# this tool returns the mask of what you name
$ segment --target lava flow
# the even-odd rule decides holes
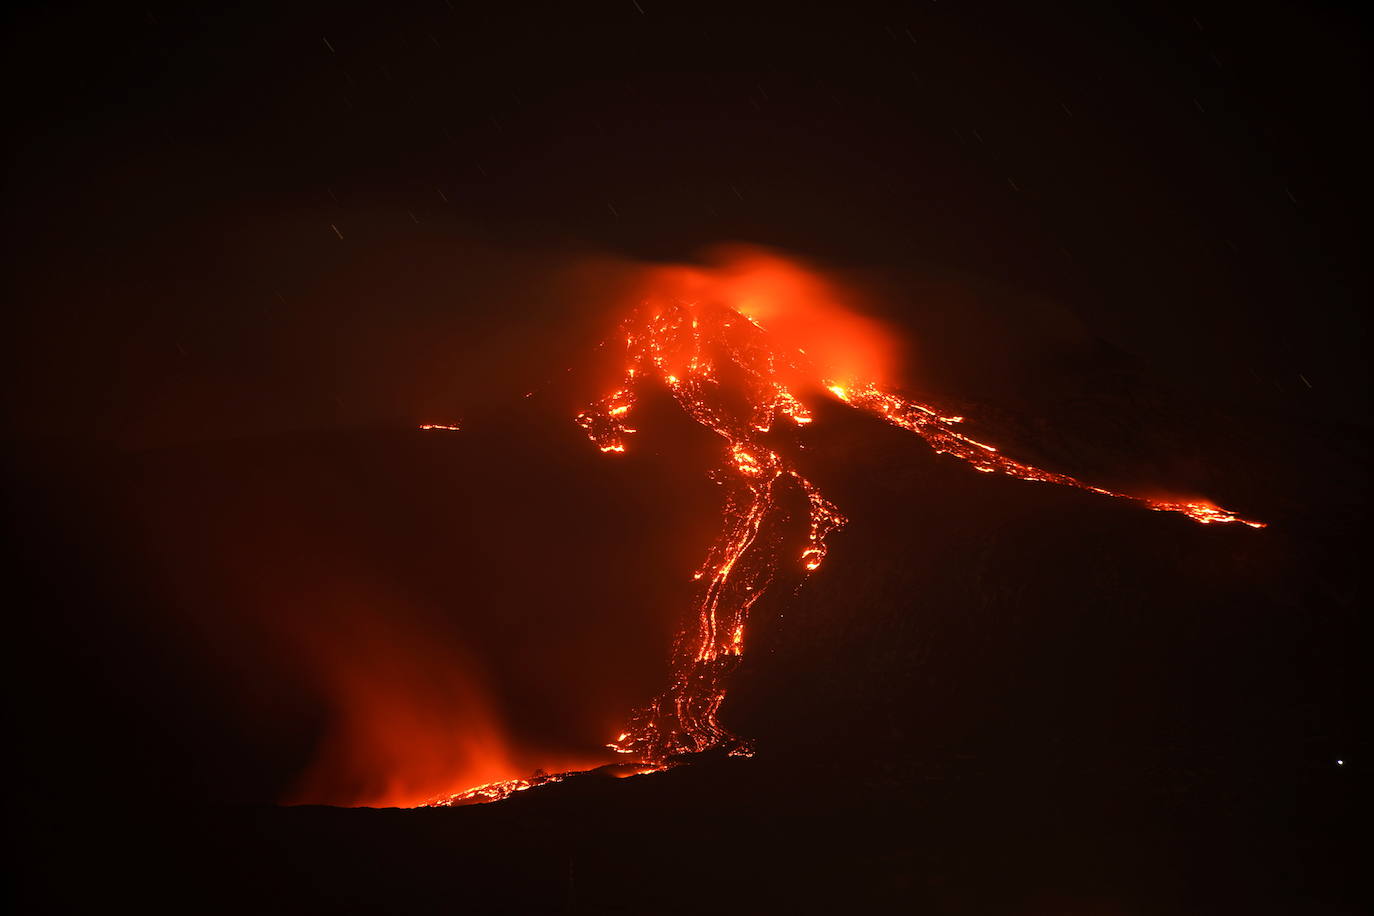
[[[893,425],[917,433],[939,454],[948,454],[968,462],[979,472],[1002,474],[1026,480],[1049,482],[1082,489],[1104,495],[1136,501],[1156,511],[1180,512],[1203,524],[1237,522],[1255,528],[1265,528],[1265,523],[1247,520],[1205,501],[1173,501],[1134,496],[1087,484],[1067,475],[1042,470],[1010,459],[1000,454],[996,448],[959,433],[951,426],[963,421],[963,417],[942,415],[929,407],[903,399],[872,384],[849,387],[827,381],[827,389],[843,402],[875,414]]]
[[[748,614],[778,574],[782,565],[779,499],[783,487],[798,487],[809,505],[809,533],[799,561],[807,573],[819,567],[826,553],[826,537],[847,521],[789,461],[763,441],[776,423],[809,424],[813,417],[782,380],[782,356],[770,348],[764,328],[737,311],[721,306],[695,306],[678,303],[650,313],[646,311],[624,327],[629,362],[623,386],[576,419],[603,452],[625,452],[627,436],[636,431],[627,425],[639,383],[652,376],[665,383],[683,409],[697,422],[727,440],[729,462],[716,479],[727,487],[724,530],[693,577],[701,583],[694,619],[674,645],[671,687],[631,717],[630,724],[610,747],[650,763],[727,744],[733,754],[749,754],[751,749],[722,726],[718,717],[727,679],[743,651]],[[722,385],[717,374],[729,366],[745,396],[743,413],[731,406],[739,392]]]
[[[841,401],[919,435],[938,452],[967,461],[978,471],[1065,485],[1139,502],[1154,510],[1179,512],[1203,524],[1236,522],[1256,528],[1264,527],[1204,501],[1171,501],[1129,496],[1018,462],[953,428],[961,421],[868,382],[843,384],[825,378],[803,349],[778,347],[768,331],[751,316],[725,305],[676,301],[656,307],[644,305],[623,327],[627,363],[621,387],[578,416],[577,421],[603,453],[623,453],[634,430],[628,423],[640,386],[650,379],[665,384],[687,415],[725,440],[726,464],[716,477],[727,489],[723,529],[694,578],[700,581],[693,614],[674,645],[671,683],[665,691],[632,714],[628,725],[609,747],[653,764],[677,755],[723,747],[733,754],[750,754],[749,745],[729,732],[718,720],[728,678],[744,651],[748,614],[785,567],[792,562],[802,577],[818,568],[826,556],[826,538],[848,521],[787,458],[764,442],[777,423],[805,426],[814,420],[795,392],[805,384],[826,388]],[[809,534],[798,556],[782,554],[780,495],[787,486],[800,489],[809,505]]]

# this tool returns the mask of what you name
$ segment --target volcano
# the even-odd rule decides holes
[[[1114,914],[1359,913],[1365,731],[1358,717],[1367,590],[1370,263],[1353,194],[1367,176],[1365,32],[1352,4],[764,4],[663,3],[103,4],[79,2],[22,6],[10,19],[9,318],[5,325],[6,693],[8,896],[14,913],[785,913]]]
[[[1137,466],[1089,484],[1115,453],[1047,417],[965,403],[952,410],[780,348],[766,321],[718,303],[646,302],[567,384],[570,389],[618,382],[578,414],[561,388],[415,429],[381,429],[244,440],[121,456],[50,451],[30,474],[37,492],[64,491],[71,513],[106,521],[56,555],[114,557],[95,578],[57,587],[65,607],[139,607],[134,637],[110,619],[85,620],[46,647],[83,713],[38,728],[45,778],[123,795],[110,819],[75,840],[108,886],[135,889],[121,845],[161,862],[168,899],[238,876],[223,898],[225,910],[447,909],[454,893],[493,911],[697,912],[707,898],[745,907],[886,908],[915,900],[944,911],[1132,907],[1161,912],[1221,891],[1255,909],[1313,893],[1348,867],[1341,779],[1330,760],[1341,724],[1312,732],[1311,691],[1339,690],[1342,664],[1311,627],[1350,612],[1348,547],[1316,548],[1316,532],[1353,525],[1359,448],[1336,432],[1306,428],[1286,438],[1264,417],[1238,417],[1153,387],[1149,399],[1086,379],[1095,399],[1074,409],[1162,451],[1204,434],[1224,504],[1246,507],[1245,517],[1199,498],[1125,495],[1150,486]],[[73,841],[48,810],[29,817],[37,844],[68,849]],[[91,741],[135,749],[92,776],[82,749]],[[1301,861],[1302,870],[1253,876],[1255,861]],[[463,618],[459,653],[453,614],[425,606],[480,607]],[[95,683],[123,685],[101,705]],[[1132,372],[1106,352],[1103,372]],[[152,831],[131,844],[125,823]],[[141,545],[160,545],[153,571]]]

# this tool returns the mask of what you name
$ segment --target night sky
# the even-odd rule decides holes
[[[421,4],[235,4],[207,10],[180,4],[121,10],[67,3],[9,16],[12,151],[8,177],[11,299],[18,305],[7,389],[12,436],[83,435],[134,447],[267,430],[397,422],[522,388],[535,365],[567,356],[531,327],[563,328],[568,306],[530,282],[570,249],[682,260],[714,241],[763,242],[834,264],[991,287],[991,321],[1033,298],[1181,382],[1256,406],[1363,422],[1368,415],[1362,317],[1370,286],[1357,215],[1367,153],[1361,31],[1333,5],[1017,4],[949,3],[821,8],[647,3]],[[885,304],[919,346],[961,348],[921,325],[922,303]]]
[[[801,912],[863,883],[876,913],[918,900],[931,912],[1229,912],[1228,902],[1343,914],[1352,855],[1341,836],[1364,741],[1353,711],[1368,479],[1368,31],[1341,3],[716,3],[645,0],[516,4],[402,3],[44,4],[4,12],[10,150],[6,171],[5,491],[17,578],[10,699],[18,772],[10,781],[28,912],[146,897],[141,868],[167,862],[166,907],[206,911],[228,874],[244,881],[226,911],[448,912],[422,890],[436,867],[518,912],[698,912],[700,902],[655,872],[736,823],[732,894]],[[842,278],[903,342],[907,389],[975,415],[1029,460],[1113,487],[1206,495],[1272,527],[1197,526],[1087,495],[962,473],[830,404],[808,469],[854,521],[796,604],[763,604],[733,713],[762,741],[760,757],[494,806],[453,821],[345,820],[379,813],[287,808],[335,713],[320,686],[347,659],[396,688],[389,708],[435,724],[478,701],[434,687],[467,668],[517,744],[583,754],[661,683],[689,571],[718,526],[714,441],[660,396],[643,409],[652,445],[618,465],[591,450],[570,418],[602,390],[587,357],[618,321],[622,278],[642,263],[691,262],[722,241],[764,245]],[[625,861],[654,907],[606,906]],[[761,875],[838,875],[817,894],[789,877],[779,898]],[[100,881],[59,892],[72,862],[89,864]],[[418,423],[461,423],[463,433],[421,434]],[[817,791],[861,772],[852,793]],[[529,906],[499,896],[522,885]]]

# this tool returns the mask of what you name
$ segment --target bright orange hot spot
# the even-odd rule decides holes
[[[791,374],[791,358],[801,355],[810,369],[831,379],[891,381],[898,359],[898,337],[883,325],[858,313],[853,293],[796,261],[756,246],[719,246],[711,252],[711,266],[668,265],[645,269],[641,284],[642,298],[665,302],[726,305],[733,313],[722,320],[721,330],[747,326],[768,330],[769,348],[777,358],[771,371],[799,386],[807,380]],[[681,365],[669,355],[670,370],[682,376]],[[707,365],[707,354],[695,354],[699,367]]]

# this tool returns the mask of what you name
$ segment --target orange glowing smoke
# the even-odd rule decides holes
[[[843,402],[917,434],[939,453],[962,459],[979,471],[1065,485],[1140,502],[1154,510],[1179,512],[1203,524],[1233,522],[1264,527],[1204,501],[1170,501],[1128,496],[1021,463],[954,429],[963,420],[903,397],[883,385],[890,376],[893,348],[879,326],[846,311],[833,286],[801,265],[753,249],[726,251],[717,267],[668,266],[645,271],[646,298],[622,327],[625,368],[618,388],[577,416],[577,421],[603,453],[624,453],[635,431],[630,419],[640,388],[649,381],[666,386],[688,416],[724,439],[724,467],[716,479],[727,488],[723,529],[694,578],[699,584],[693,610],[673,649],[671,682],[665,691],[634,714],[611,748],[654,764],[674,755],[724,747],[736,754],[750,754],[749,744],[728,732],[718,719],[728,679],[744,650],[749,612],[785,569],[803,577],[818,568],[826,556],[826,538],[847,521],[782,452],[786,427],[799,428],[814,421],[800,396],[825,388]],[[810,510],[805,545],[798,554],[787,554],[781,498],[789,487],[804,495]]]
[[[529,771],[514,760],[491,700],[459,661],[446,673],[428,665],[425,658],[409,652],[401,670],[389,671],[373,662],[334,668],[328,694],[336,706],[312,767],[307,770],[291,800],[296,803],[329,803],[379,807],[419,805],[438,795]],[[415,682],[419,671],[425,672],[425,681]]]
[[[898,336],[878,322],[859,314],[856,294],[797,261],[756,246],[731,245],[714,248],[709,254],[710,267],[671,265],[644,269],[640,288],[648,301],[722,305],[769,330],[768,348],[777,356],[772,371],[796,386],[814,380],[791,373],[791,356],[802,355],[808,372],[847,382],[866,381],[890,383],[899,358]]]
[[[541,766],[569,770],[593,767],[604,761],[517,744],[506,727],[500,701],[491,692],[478,662],[425,624],[423,610],[401,605],[399,596],[355,581],[315,592],[307,599],[313,613],[307,619],[282,621],[291,629],[296,662],[329,703],[324,731],[313,760],[286,801],[291,804],[336,804],[377,807],[412,807],[467,791],[469,787],[508,782]]]

